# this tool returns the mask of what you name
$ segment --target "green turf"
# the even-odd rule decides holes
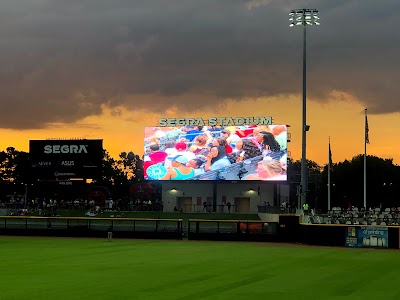
[[[206,299],[230,300],[247,299],[400,299],[400,289],[397,285],[400,268],[400,257],[397,251],[354,249],[278,247],[259,243],[134,240],[116,240],[109,242],[101,239],[0,237],[0,300],[25,299],[69,299],[179,299],[183,300]]]

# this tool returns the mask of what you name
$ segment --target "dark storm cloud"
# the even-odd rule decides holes
[[[302,28],[288,28],[288,10],[299,7],[299,1],[267,0],[201,0],[137,1],[75,0],[71,1],[51,0],[5,0],[0,2],[0,128],[39,128],[55,122],[73,122],[86,116],[100,114],[103,103],[112,106],[123,105],[132,109],[147,109],[161,113],[172,104],[188,110],[194,105],[189,100],[203,96],[202,105],[213,106],[217,98],[243,98],[285,94],[301,92]],[[399,71],[399,39],[395,33],[400,22],[396,15],[400,8],[400,2],[393,0],[378,2],[373,0],[355,1],[310,1],[302,1],[302,6],[320,9],[321,26],[308,29],[308,95],[323,101],[334,89],[350,93],[365,103],[371,113],[400,112],[400,104],[397,100]]]

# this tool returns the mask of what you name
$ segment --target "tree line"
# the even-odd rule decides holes
[[[367,207],[376,207],[380,205],[384,207],[400,207],[400,166],[393,164],[393,159],[385,159],[369,155],[367,159]],[[344,207],[352,206],[363,207],[364,173],[364,155],[357,155],[351,159],[333,164],[331,168],[331,207],[339,206]],[[132,185],[143,181],[143,162],[140,157],[132,152],[122,152],[117,159],[111,157],[107,150],[103,150],[102,171],[102,176],[89,184],[103,186],[115,191],[119,187]],[[5,150],[0,152],[0,178],[1,198],[11,191],[10,187],[17,186],[22,191],[25,184],[33,184],[30,174],[31,165],[29,153],[17,150],[13,147],[9,147]],[[311,160],[307,160],[309,182],[307,200],[311,207],[327,210],[328,186],[328,165],[320,165]],[[290,187],[290,202],[297,207],[297,187],[300,183],[301,165],[301,160],[294,161],[289,158],[288,165],[288,183]]]
[[[386,159],[371,155],[367,155],[366,160],[366,172],[367,208],[374,207],[400,207],[400,166],[393,164],[393,159]],[[354,157],[350,160],[346,160],[333,164],[330,169],[331,175],[330,185],[331,187],[331,207],[338,207],[347,208],[351,205],[360,208],[364,206],[364,155],[361,154]],[[326,210],[328,205],[328,164],[321,166],[311,160],[307,160],[308,173],[309,183],[307,201],[311,206],[319,209]],[[288,180],[290,184],[290,201],[297,203],[297,186],[300,182],[301,160],[293,162],[291,160],[288,165]]]
[[[143,162],[140,157],[132,152],[122,152],[117,159],[111,157],[108,151],[103,150],[102,169],[101,177],[93,179],[86,188],[79,187],[81,194],[85,194],[85,189],[95,186],[99,186],[104,187],[117,197],[129,195],[129,186],[143,180]],[[39,185],[44,185],[31,177],[31,165],[29,153],[15,149],[14,147],[9,147],[4,151],[0,151],[0,199],[4,200],[7,195],[17,194],[21,195],[25,194],[28,187],[30,191],[29,195],[32,195],[32,191],[36,190]],[[48,185],[44,187],[47,189],[47,194],[57,192],[57,188],[53,186]],[[123,194],[120,190],[124,188]]]

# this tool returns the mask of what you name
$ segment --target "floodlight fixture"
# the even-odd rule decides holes
[[[318,14],[318,10],[314,9],[296,9],[298,10],[293,10],[289,13],[290,19],[289,18],[290,23],[290,27],[302,25],[304,26],[309,25],[320,25],[319,21],[318,23],[319,18]]]

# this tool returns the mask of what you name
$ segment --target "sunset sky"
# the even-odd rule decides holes
[[[289,28],[289,11],[298,8],[317,8],[320,12],[321,26],[308,27],[307,122],[311,127],[307,137],[307,157],[322,165],[327,163],[329,135],[334,162],[342,161],[364,152],[364,108],[368,108],[369,133],[371,143],[367,148],[368,154],[392,159],[400,165],[399,139],[400,123],[400,40],[396,31],[400,24],[398,0],[303,0],[113,0],[85,0],[75,1],[53,0],[1,0],[0,8],[0,151],[11,145],[19,150],[28,151],[30,139],[62,138],[99,138],[104,140],[104,147],[115,158],[121,151],[133,151],[140,156],[143,152],[144,126],[156,126],[160,117],[200,117],[273,116],[275,124],[289,124],[292,137],[288,148],[294,160],[301,158],[302,27]]]

